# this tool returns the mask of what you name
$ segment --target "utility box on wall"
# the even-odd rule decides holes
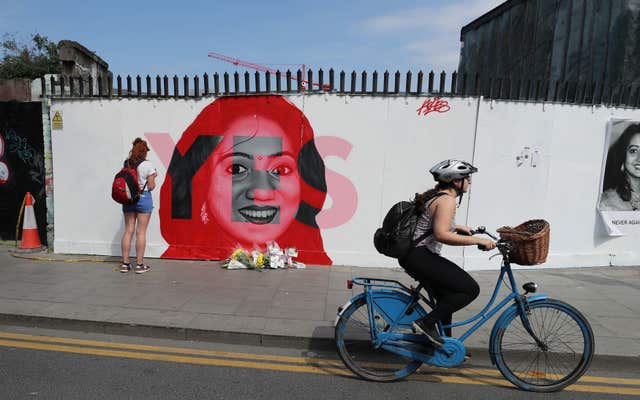
[[[554,97],[554,82],[584,82],[589,89],[593,86],[600,91],[613,90],[609,87],[622,87],[621,92],[628,90],[633,86],[634,94],[640,82],[640,65],[636,62],[640,57],[640,0],[509,0],[461,29],[461,54],[458,72],[472,76],[477,73],[484,77],[507,80],[513,85],[530,80],[550,83],[550,96]],[[481,85],[483,93],[488,93],[490,83],[486,78]]]

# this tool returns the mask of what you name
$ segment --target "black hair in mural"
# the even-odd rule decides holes
[[[326,194],[327,190],[325,175],[325,165],[316,147],[313,138],[303,145],[298,156],[298,166],[302,180],[313,188]],[[316,216],[321,210],[310,205],[302,200],[295,218],[301,222],[312,227],[317,227],[316,220]]]
[[[211,154],[222,139],[222,136],[198,136],[184,156],[175,148],[168,169],[168,173],[171,177],[172,185],[172,218],[185,219],[190,219],[192,215],[192,178]]]

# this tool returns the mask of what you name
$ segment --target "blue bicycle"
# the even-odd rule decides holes
[[[519,293],[509,260],[512,244],[488,233],[484,227],[479,227],[473,234],[486,234],[495,240],[503,259],[500,273],[492,297],[484,309],[470,319],[448,325],[439,324],[438,328],[445,342],[440,348],[434,348],[423,335],[416,333],[413,322],[427,315],[423,303],[433,308],[434,300],[428,288],[418,287],[410,288],[394,280],[358,277],[348,281],[349,289],[355,284],[363,286],[364,290],[339,309],[335,329],[335,339],[339,355],[347,367],[357,375],[367,380],[387,382],[402,379],[414,372],[423,364],[441,367],[456,367],[464,361],[466,352],[464,341],[500,310],[506,307],[493,326],[490,337],[489,351],[492,362],[506,379],[521,389],[538,392],[551,392],[558,391],[575,382],[587,371],[593,357],[595,342],[590,324],[582,314],[569,304],[549,298],[544,294],[535,294],[537,286],[533,281],[523,284],[524,293]],[[474,324],[459,338],[445,336],[444,328]],[[511,293],[491,310],[506,274]],[[428,293],[426,297],[422,294],[422,288]]]

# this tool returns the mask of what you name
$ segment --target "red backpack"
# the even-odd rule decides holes
[[[138,182],[137,166],[144,160],[139,161],[134,167],[131,167],[128,160],[126,160],[122,169],[115,175],[112,186],[112,198],[117,202],[121,204],[132,204],[138,201],[144,188],[140,189]]]

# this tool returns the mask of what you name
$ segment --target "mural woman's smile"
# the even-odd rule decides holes
[[[249,222],[259,224],[267,224],[272,222],[272,221],[279,211],[279,207],[265,206],[250,206],[239,209],[238,212]]]

